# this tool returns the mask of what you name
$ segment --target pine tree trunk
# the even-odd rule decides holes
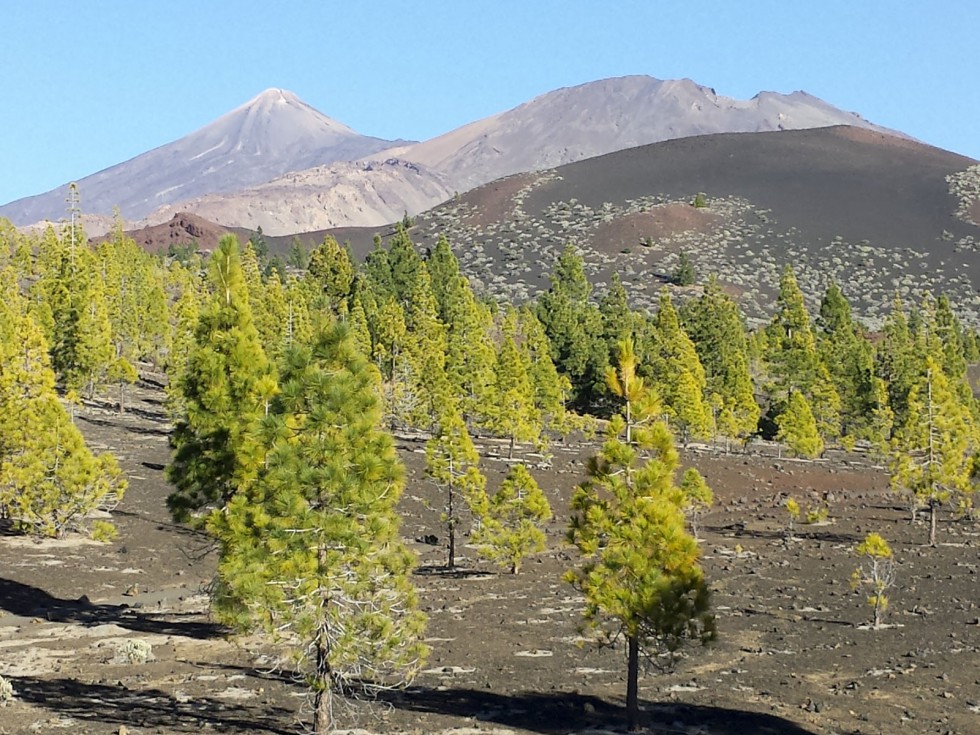
[[[330,669],[327,647],[322,630],[316,643],[316,691],[314,699],[314,715],[313,732],[317,735],[325,735],[333,730],[332,713],[332,697]]]
[[[448,523],[448,556],[447,569],[452,572],[455,568],[455,528],[454,503],[454,490],[450,484],[448,499],[448,514],[449,518]]]
[[[932,499],[929,504],[930,512],[929,546],[935,547],[936,545],[938,514],[938,502]]]
[[[626,701],[627,727],[630,732],[640,731],[638,696],[639,650],[639,642],[636,635],[627,636],[628,648],[627,695]]]

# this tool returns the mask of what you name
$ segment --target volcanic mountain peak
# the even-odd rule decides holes
[[[330,163],[363,157],[406,141],[388,141],[362,135],[311,107],[291,92],[281,89],[269,89],[193,133],[97,173],[78,180],[83,210],[91,214],[111,214],[117,205],[125,220],[140,219],[161,206],[212,193],[227,193],[265,182],[283,174]],[[55,190],[0,206],[0,214],[21,226],[46,219],[57,220],[64,215],[67,184]]]

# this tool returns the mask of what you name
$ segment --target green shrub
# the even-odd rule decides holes
[[[108,521],[100,520],[94,522],[89,535],[92,540],[104,543],[109,543],[115,540],[118,536],[118,530],[115,525]]]

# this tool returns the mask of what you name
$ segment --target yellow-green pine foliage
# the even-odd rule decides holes
[[[164,366],[168,379],[166,389],[168,411],[172,417],[177,418],[183,414],[184,408],[183,392],[180,386],[192,348],[195,344],[195,333],[200,315],[200,296],[194,286],[186,282],[180,285],[180,293],[170,310],[170,330],[169,347]],[[176,268],[182,270],[178,263]]]
[[[0,428],[0,507],[4,514],[30,533],[41,536],[60,536],[80,528],[86,516],[95,510],[114,507],[125,491],[126,481],[114,457],[107,453],[97,457],[87,448],[81,434],[58,399],[44,335],[27,310],[17,291],[16,275],[9,268],[0,275],[4,300],[0,304]]]
[[[529,375],[533,387],[535,407],[540,415],[544,429],[564,437],[571,429],[570,417],[566,407],[571,391],[571,383],[567,377],[559,373],[551,357],[551,347],[543,326],[529,305],[523,305],[519,311],[519,328],[522,335],[521,348],[529,368]]]
[[[791,393],[803,392],[815,420],[818,431],[823,439],[835,438],[839,435],[840,415],[840,399],[826,366],[820,358],[803,296],[791,266],[787,266],[781,277],[776,313],[766,330],[766,359],[771,381],[769,391],[778,415],[788,415],[785,409]]]
[[[276,390],[275,376],[263,350],[253,322],[236,239],[230,235],[222,238],[210,262],[211,301],[202,310],[195,333],[195,340],[180,381],[184,413],[175,424],[171,439],[173,454],[166,475],[176,489],[168,498],[168,506],[176,519],[188,522],[197,512],[222,507],[235,492],[253,476],[262,460],[251,434],[254,424],[267,412],[269,400]]]
[[[492,319],[489,309],[478,302],[468,280],[460,273],[458,263],[446,239],[442,236],[424,264],[431,278],[431,288],[436,301],[439,318],[447,331],[446,370],[451,390],[459,399],[464,418],[476,425],[484,425],[492,409],[493,397],[495,351],[491,337]]]
[[[479,469],[479,455],[472,441],[461,414],[452,400],[446,400],[434,436],[426,443],[426,474],[437,487],[446,494],[440,517],[448,536],[447,570],[454,570],[456,565],[456,530],[460,523],[464,512],[484,507],[486,503],[485,493],[486,479]]]
[[[776,439],[787,445],[790,450],[798,456],[811,459],[818,457],[824,450],[824,444],[819,433],[810,405],[805,396],[800,392],[796,391],[791,394],[785,403],[784,411],[775,417],[779,428]]]
[[[407,388],[413,399],[408,415],[411,426],[427,431],[431,429],[439,419],[443,402],[451,391],[446,371],[447,330],[438,317],[437,306],[431,287],[431,283],[425,264],[419,260],[414,267],[411,279],[406,281],[405,325],[408,337],[404,352],[406,359],[402,365],[408,369]]]
[[[698,470],[691,466],[683,473],[680,486],[684,497],[682,508],[689,521],[693,535],[697,539],[700,533],[700,521],[704,514],[712,507],[714,500],[712,491]]]
[[[351,294],[355,279],[355,268],[348,250],[341,246],[333,236],[327,236],[310,254],[304,279],[312,288],[322,305],[338,315],[343,305],[345,306]]]
[[[479,549],[481,555],[517,574],[524,559],[534,553],[544,550],[546,538],[542,525],[552,517],[551,509],[546,497],[531,474],[522,463],[511,468],[497,492],[490,496],[484,510],[479,517],[479,523],[472,535],[473,542]]]
[[[881,627],[884,614],[887,609],[889,600],[885,592],[895,584],[896,568],[893,552],[886,540],[880,534],[872,532],[855,548],[855,554],[864,561],[852,574],[851,582],[854,589],[867,589],[869,593],[867,601],[874,611],[873,624],[875,628]]]
[[[658,312],[653,322],[654,336],[653,353],[650,358],[652,374],[657,377],[657,387],[671,423],[675,425],[683,438],[709,438],[712,430],[711,410],[706,398],[706,376],[693,343],[682,327],[668,291],[664,288],[661,292]]]
[[[656,400],[650,398],[632,358],[629,340],[620,349],[619,369],[608,380],[629,407],[628,415],[617,415],[610,421],[605,442],[589,463],[588,480],[574,491],[568,539],[582,553],[580,564],[567,572],[566,579],[585,595],[584,625],[600,633],[610,643],[622,637],[627,641],[627,725],[632,731],[639,728],[638,679],[641,650],[649,654],[646,660],[672,663],[684,640],[707,641],[714,636],[714,618],[710,611],[708,588],[698,561],[698,543],[686,531],[682,509],[683,491],[674,483],[679,460],[668,426],[655,419]]]
[[[711,275],[700,299],[690,302],[684,310],[682,320],[686,331],[694,345],[705,373],[706,391],[713,411],[715,430],[728,439],[741,439],[756,431],[761,411],[755,399],[753,382],[750,371],[749,351],[744,318],[735,302],[722,289],[716,277]]]
[[[892,440],[891,483],[894,491],[911,494],[914,507],[928,506],[930,513],[929,544],[935,546],[939,507],[957,494],[968,494],[973,490],[970,480],[973,453],[976,449],[969,410],[958,401],[938,360],[927,354],[924,373],[912,387],[908,397],[908,417],[905,424],[897,430]]]
[[[117,221],[110,236],[96,248],[97,270],[105,288],[105,296],[109,319],[111,324],[116,357],[124,357],[132,363],[147,361],[162,367],[170,346],[168,303],[166,287],[171,274],[166,271],[161,260],[140,248],[135,241],[124,234],[121,219]]]
[[[529,365],[525,356],[517,346],[515,340],[517,323],[515,313],[511,311],[506,315],[503,327],[503,337],[497,354],[495,376],[495,386],[496,404],[488,423],[491,430],[498,435],[509,439],[509,457],[512,457],[516,442],[535,442],[539,440],[542,428],[541,417],[535,405],[535,395],[529,372]]]
[[[257,432],[265,460],[255,479],[232,498],[223,513],[211,514],[208,528],[221,544],[214,607],[219,619],[242,629],[261,629],[285,647],[297,672],[305,676],[313,698],[314,733],[333,731],[332,698],[367,688],[390,687],[409,680],[420,668],[427,650],[422,642],[426,620],[418,608],[411,576],[416,559],[400,539],[397,504],[404,487],[404,471],[390,435],[382,430],[377,371],[353,342],[345,325],[334,323],[321,326],[312,344],[292,346],[284,362],[281,391],[274,399]]]
[[[287,329],[290,317],[290,310],[286,289],[277,270],[273,269],[265,279],[259,297],[262,301],[261,316],[255,315],[257,328],[268,358],[274,365],[279,363],[289,343]],[[250,295],[250,306],[253,299]]]
[[[364,355],[370,357],[372,350],[372,345],[371,336],[366,314],[361,301],[359,294],[355,293],[351,298],[351,304],[348,315],[347,320],[355,342]]]

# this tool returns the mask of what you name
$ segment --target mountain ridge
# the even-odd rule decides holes
[[[799,90],[786,95],[763,90],[747,101],[726,97],[689,79],[664,80],[636,74],[561,88],[422,142],[386,141],[361,135],[316,110],[289,91],[272,87],[192,134],[79,180],[84,213],[110,215],[117,204],[126,221],[164,222],[176,211],[187,209],[232,226],[294,232],[314,224],[301,210],[310,199],[306,189],[293,193],[280,186],[278,205],[265,198],[261,186],[285,175],[335,163],[394,159],[416,163],[430,174],[422,188],[411,191],[423,178],[392,180],[383,192],[367,170],[347,167],[348,179],[325,175],[322,187],[342,187],[353,194],[346,198],[324,194],[334,208],[327,219],[335,225],[384,224],[392,208],[369,206],[377,221],[365,222],[363,201],[372,197],[395,203],[414,203],[421,212],[453,194],[513,173],[547,169],[610,152],[666,140],[718,132],[734,132],[821,127],[832,124],[851,124],[901,136]],[[63,216],[65,186],[2,206],[0,213],[20,225]]]

